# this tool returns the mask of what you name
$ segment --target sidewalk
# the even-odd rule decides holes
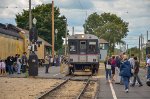
[[[100,84],[99,91],[97,98],[98,99],[113,99],[110,87],[109,83],[106,83],[105,74],[105,69],[103,64],[102,63],[99,69],[100,80]]]
[[[98,99],[150,99],[150,86],[149,88],[146,84],[145,71],[144,69],[140,69],[139,76],[143,84],[143,86],[142,87],[138,87],[138,85],[137,85],[134,87],[130,87],[129,89],[129,93],[125,93],[124,89],[124,85],[117,84],[113,83],[106,83],[105,76],[105,72],[104,67],[105,66],[101,65],[100,70],[100,85],[99,90]]]
[[[60,78],[64,77],[67,73],[67,67],[63,68],[61,72],[60,70],[60,66],[51,66],[53,67],[49,67],[49,73],[45,73],[45,67],[39,67],[38,70],[38,76],[35,77],[39,78]],[[8,72],[6,75],[0,75],[0,77],[11,77],[20,78],[24,78],[28,77],[28,73],[27,72],[25,73],[18,74],[15,72],[14,74],[10,74],[10,76]]]

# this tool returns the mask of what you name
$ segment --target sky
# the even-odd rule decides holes
[[[60,8],[61,15],[65,15],[67,17],[68,29],[70,32],[68,33],[72,34],[72,28],[74,25],[75,31],[75,33],[83,33],[83,25],[87,17],[91,14],[95,12],[96,12],[99,14],[106,12],[109,12],[115,14],[119,17],[120,17],[125,21],[129,23],[129,29],[128,36],[123,40],[128,44],[129,48],[131,47],[138,46],[138,41],[139,35],[143,34],[145,43],[146,43],[146,32],[148,31],[150,32],[150,0],[54,0],[54,5]],[[0,23],[5,23],[3,24],[10,23],[16,25],[15,20],[15,16],[17,13],[21,13],[23,10],[24,9],[28,9],[28,2],[30,0],[0,0],[1,1],[0,6]],[[50,3],[53,1],[51,0],[32,0],[32,8],[36,6],[37,5],[45,3]],[[150,38],[150,33],[149,34],[149,40]]]

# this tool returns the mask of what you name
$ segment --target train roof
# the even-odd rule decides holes
[[[10,24],[6,25],[5,25],[1,23],[0,24],[0,34],[2,34],[15,37],[19,38],[23,38],[19,35],[19,30],[16,28],[14,28],[16,27]]]
[[[50,44],[46,41],[40,37],[38,35],[38,41],[42,41],[43,42],[45,46],[47,46],[51,47],[51,44]],[[29,35],[29,31],[24,29],[22,29],[20,28],[21,31],[25,33],[25,35]]]
[[[90,34],[74,34],[76,35],[68,36],[68,39],[98,39],[98,37],[94,35]]]

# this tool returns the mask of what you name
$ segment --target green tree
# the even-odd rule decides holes
[[[114,52],[115,44],[124,43],[121,39],[127,36],[128,28],[128,23],[122,20],[121,18],[114,14],[107,13],[103,13],[100,15],[99,16],[96,12],[90,15],[89,16],[86,21],[84,25],[83,26],[85,30],[85,33],[88,33],[93,34],[108,41],[109,43],[109,48],[110,52]]]
[[[37,23],[36,26],[38,30],[38,36],[42,38],[51,44],[51,40],[52,38],[51,33],[52,29],[51,26],[52,28],[51,14],[52,10],[51,7],[52,9],[52,4],[42,4],[37,6],[33,9],[32,10],[32,18],[36,17],[35,18],[37,19]],[[65,16],[60,16],[60,13],[59,8],[55,7],[54,8],[54,12],[55,24],[54,28],[58,30],[57,37],[57,39],[55,39],[55,49],[56,51],[60,49],[61,48],[62,48],[63,41],[62,37],[65,37],[66,25]],[[23,10],[23,12],[16,15],[16,20],[15,18],[18,27],[29,30],[29,10]]]

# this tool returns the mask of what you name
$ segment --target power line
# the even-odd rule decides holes
[[[20,7],[16,6],[12,7],[7,6],[5,7],[0,7],[0,9],[9,9],[16,8],[14,9],[26,8],[30,8],[28,7]]]
[[[83,7],[80,1],[81,0],[78,0],[81,7],[83,10]]]
[[[15,9],[22,8],[29,8],[29,5],[28,7],[26,6],[22,7],[18,6],[0,6],[0,9],[4,9],[15,8]],[[37,6],[37,4],[30,4],[33,6]]]

